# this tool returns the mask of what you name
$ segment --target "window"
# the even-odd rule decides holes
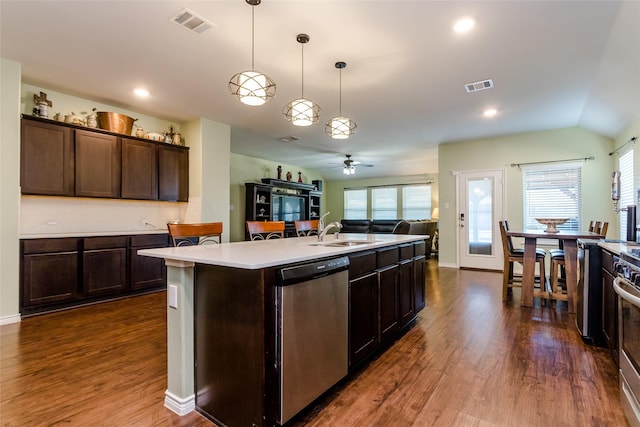
[[[367,189],[362,189],[348,190],[344,189],[344,219],[364,219],[368,218],[367,213]]]
[[[408,220],[416,220],[430,218],[431,212],[431,185],[413,185],[411,186],[404,186],[402,189],[402,218]]]
[[[371,187],[356,189],[344,189],[344,219],[396,219],[419,220],[431,218],[431,185],[427,184],[405,185]],[[370,199],[370,210],[368,203]]]
[[[394,219],[398,218],[397,214],[398,210],[397,195],[397,187],[384,187],[382,188],[372,188],[371,195],[372,193],[372,219]]]
[[[524,224],[526,229],[544,229],[545,226],[537,222],[535,218],[569,218],[566,223],[558,226],[559,229],[570,230],[579,230],[581,222],[581,193],[580,189],[581,177],[581,164],[566,164],[546,165],[542,167],[523,168],[523,190],[524,212]]]
[[[620,172],[620,199],[618,205],[621,209],[634,204],[634,193],[633,189],[634,183],[634,176],[633,163],[634,151],[632,149],[619,156],[618,165],[618,169]],[[621,240],[626,240],[627,220],[627,211],[620,211],[619,219],[620,221],[619,227]]]

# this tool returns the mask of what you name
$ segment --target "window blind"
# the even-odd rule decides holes
[[[431,217],[431,185],[413,185],[411,186],[406,186],[402,188],[402,218],[406,220],[412,220],[427,219]]]
[[[367,210],[367,189],[354,189],[352,190],[344,190],[344,219],[368,219]]]
[[[372,198],[372,219],[397,219],[398,204],[397,201],[397,187],[384,187],[382,188],[373,188],[371,192]]]
[[[579,230],[581,222],[581,164],[557,164],[544,167],[528,168],[523,170],[523,191],[524,213],[524,224],[526,229],[544,229],[545,226],[537,222],[535,218],[570,218],[566,223],[558,226],[559,229],[572,230]]]
[[[625,208],[629,205],[634,205],[634,192],[633,188],[634,184],[634,175],[633,162],[634,152],[632,148],[623,154],[619,156],[618,165],[618,170],[621,172],[620,177],[620,193],[619,208]],[[626,240],[627,216],[627,211],[620,211],[619,220],[620,240]]]

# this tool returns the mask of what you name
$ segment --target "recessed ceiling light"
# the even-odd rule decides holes
[[[453,27],[456,32],[461,33],[469,31],[475,25],[475,21],[471,18],[461,18],[455,22],[454,27]]]
[[[483,114],[486,117],[492,117],[496,115],[497,114],[497,110],[493,108],[489,108],[484,111]]]
[[[133,90],[135,94],[136,95],[140,97],[147,97],[149,96],[149,92],[145,89],[141,88],[137,88]]]

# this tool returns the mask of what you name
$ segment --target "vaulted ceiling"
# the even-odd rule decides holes
[[[227,83],[233,74],[251,68],[251,7],[243,0],[193,1],[9,1],[0,1],[0,56],[22,63],[23,81],[162,118],[183,121],[201,117],[232,125],[232,152],[319,170],[328,179],[343,177],[340,166],[346,154],[375,167],[358,169],[358,177],[437,173],[437,147],[440,143],[575,126],[614,138],[640,114],[640,1],[342,1],[320,0],[292,1],[265,0],[255,8],[255,68],[269,75],[277,84],[276,98],[260,108],[243,105],[228,93]],[[302,94],[301,47],[295,38],[298,33],[307,33],[311,39],[304,47],[304,95],[322,106],[320,123],[304,128],[292,126],[282,115],[284,105]],[[358,122],[357,133],[347,140],[333,140],[324,133],[324,123],[339,112],[339,74],[333,63],[344,60],[348,65],[342,72],[342,113]],[[186,6],[214,25],[199,35],[180,27],[170,19]],[[474,18],[475,26],[466,34],[453,31],[454,22],[464,16]],[[494,88],[467,94],[465,84],[492,78]],[[132,96],[134,87],[145,86],[152,95],[143,101]],[[494,107],[498,114],[488,119],[482,111]],[[291,136],[299,138],[292,143],[280,140]]]

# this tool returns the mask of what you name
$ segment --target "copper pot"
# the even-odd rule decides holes
[[[132,118],[122,114],[111,112],[97,112],[98,122],[100,128],[111,132],[129,135],[131,135],[133,124],[137,119]]]

